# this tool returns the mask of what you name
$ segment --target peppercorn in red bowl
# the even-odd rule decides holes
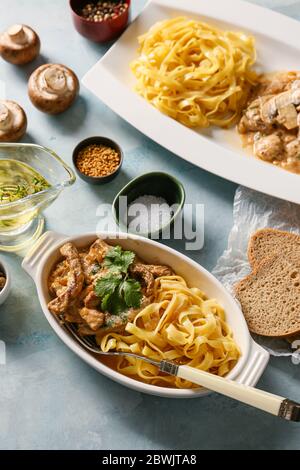
[[[86,0],[70,0],[69,4],[71,9],[74,26],[79,33],[85,37],[95,42],[107,42],[117,37],[123,32],[127,25],[129,17],[130,4],[131,0],[96,0],[92,1]]]
[[[112,180],[119,172],[121,168],[123,160],[123,152],[119,145],[111,139],[104,137],[90,137],[80,142],[75,148],[73,152],[73,163],[78,176],[86,182],[96,185],[106,183]]]

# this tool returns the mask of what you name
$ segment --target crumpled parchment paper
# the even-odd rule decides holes
[[[247,252],[248,240],[252,233],[261,228],[265,228],[269,227],[292,232],[300,234],[300,206],[266,195],[244,187],[238,187],[234,200],[233,211],[234,223],[228,239],[228,246],[218,261],[212,272],[233,295],[233,285],[251,271],[248,261]],[[269,351],[273,356],[291,356],[295,354],[294,350],[291,343],[284,339],[267,338],[253,334],[255,340]]]

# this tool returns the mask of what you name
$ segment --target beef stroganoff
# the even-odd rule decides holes
[[[254,90],[251,98],[238,125],[238,131],[243,136],[243,140],[246,145],[252,146],[253,152],[256,157],[292,172],[300,174],[300,72],[296,71],[290,71],[263,75],[260,78],[260,82]]]
[[[78,250],[72,243],[67,243],[60,248],[62,258],[52,269],[48,282],[49,289],[52,299],[48,305],[50,312],[66,322],[75,324],[80,335],[94,335],[102,351],[119,351],[136,353],[157,360],[168,359],[180,364],[184,364],[222,376],[226,375],[236,364],[240,356],[240,352],[225,318],[225,312],[215,299],[210,299],[197,287],[189,287],[184,279],[167,266],[147,264],[136,256],[132,251],[123,250],[120,246],[112,246],[98,238],[90,247]],[[143,361],[130,357],[112,357],[102,361],[125,375],[150,384],[181,388],[191,388],[196,386],[182,379],[164,374],[154,366]]]

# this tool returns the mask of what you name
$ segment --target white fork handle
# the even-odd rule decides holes
[[[178,366],[178,371],[176,375],[181,378],[204,387],[208,389],[229,397],[249,405],[277,416],[280,416],[286,419],[298,421],[300,420],[300,404],[298,404],[282,397],[246,385],[240,384],[231,380],[187,366]]]

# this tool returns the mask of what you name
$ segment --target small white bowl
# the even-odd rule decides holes
[[[134,251],[139,257],[152,264],[167,264],[176,272],[184,277],[189,285],[199,286],[209,297],[218,299],[224,308],[226,313],[228,323],[241,350],[242,354],[235,367],[230,372],[227,377],[245,385],[254,386],[262,374],[269,360],[269,353],[254,342],[250,335],[243,315],[237,303],[215,277],[194,261],[180,253],[166,246],[152,240],[132,234],[120,233],[91,233],[70,237],[52,232],[46,232],[38,241],[22,262],[22,266],[29,275],[34,279],[42,309],[49,323],[56,333],[68,347],[87,363],[101,373],[126,386],[141,392],[164,397],[181,398],[190,398],[204,396],[209,392],[201,388],[195,389],[186,389],[166,388],[147,384],[121,374],[99,361],[86,350],[63,329],[56,318],[50,312],[47,305],[50,299],[48,288],[48,277],[53,266],[61,257],[59,249],[66,241],[73,242],[78,248],[90,245],[98,236],[113,245],[119,244],[125,249]]]
[[[4,287],[0,292],[0,305],[4,303],[6,300],[10,292],[11,288],[11,279],[10,272],[6,263],[1,259],[0,260],[0,271],[2,271],[6,278],[6,282]]]

